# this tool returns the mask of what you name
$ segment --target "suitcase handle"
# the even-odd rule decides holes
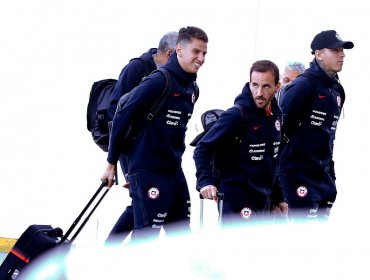
[[[79,223],[81,219],[85,213],[94,201],[99,194],[108,184],[108,180],[104,180],[99,187],[92,197],[89,201],[76,219],[72,224],[66,233],[67,234],[64,234],[59,243],[60,246],[64,244],[64,243],[75,228]],[[111,188],[107,188],[103,195],[100,198],[83,222],[77,230],[76,232],[71,239],[69,243],[70,243],[74,240],[85,225],[97,207],[110,189]]]
[[[219,226],[221,225],[222,221],[223,202],[224,198],[224,193],[217,192],[216,194],[218,199],[218,210],[219,214],[218,221]],[[204,204],[204,198],[201,193],[199,193],[200,201],[200,226],[202,229],[203,225],[203,220],[204,212],[203,214]]]
[[[221,226],[222,224],[223,210],[224,194],[225,193],[217,193],[218,201],[218,212],[219,210],[218,225]]]

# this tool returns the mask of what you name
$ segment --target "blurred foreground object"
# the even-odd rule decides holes
[[[261,225],[241,227],[232,227],[222,230],[203,231],[195,233],[160,239],[150,242],[139,243],[134,245],[123,245],[107,247],[100,247],[78,248],[71,250],[68,255],[60,255],[50,254],[39,260],[25,270],[24,279],[40,280],[45,279],[125,279],[129,277],[139,279],[244,279],[248,278],[269,279],[273,277],[288,279],[341,279],[366,279],[370,274],[367,268],[370,252],[369,232],[351,227],[346,228],[334,226],[329,224],[284,224],[268,225]]]

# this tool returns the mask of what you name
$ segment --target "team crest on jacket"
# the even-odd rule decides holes
[[[281,124],[279,120],[277,119],[275,122],[275,127],[277,131],[280,131],[281,129]]]
[[[252,215],[252,210],[248,207],[244,207],[240,212],[240,214],[242,218],[247,220],[248,218],[249,220]]]
[[[339,96],[337,96],[337,102],[339,108],[341,105],[341,97]]]
[[[308,192],[307,188],[305,186],[301,186],[297,188],[296,192],[299,197],[303,197],[302,198],[307,196]]]
[[[153,187],[148,190],[148,194],[149,198],[154,199],[158,198],[159,194],[159,190],[155,187]]]

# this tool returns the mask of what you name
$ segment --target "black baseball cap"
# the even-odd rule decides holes
[[[319,50],[325,48],[338,48],[351,49],[355,46],[354,45],[351,41],[343,41],[335,30],[327,30],[319,33],[315,36],[311,44],[312,53],[313,55],[316,50]]]
[[[199,141],[206,133],[216,122],[224,111],[225,110],[217,109],[213,109],[207,111],[201,115],[201,121],[204,131],[195,137],[193,141],[189,144],[192,146],[196,146],[196,145]]]

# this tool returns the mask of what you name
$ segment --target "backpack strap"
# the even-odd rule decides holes
[[[167,70],[163,68],[159,68],[155,70],[150,74],[157,72],[161,72],[165,77],[166,81],[165,87],[163,91],[160,96],[151,108],[149,113],[146,118],[150,122],[163,106],[167,99],[170,95],[172,90],[172,80]]]
[[[242,126],[246,126],[247,122],[246,124],[247,120],[247,111],[245,107],[239,104],[234,104],[234,108],[235,106],[239,111],[241,114],[242,122]]]
[[[235,142],[239,144],[242,143],[242,139],[241,135],[243,130],[244,132],[247,128],[247,111],[245,107],[239,104],[234,104],[234,107],[238,109],[241,115],[241,123],[239,132],[240,132],[238,136],[235,138]]]
[[[138,58],[132,58],[130,61],[130,62],[134,60],[139,60],[143,63],[144,67],[144,74],[143,79],[150,74],[152,70],[151,69],[153,68],[149,67],[149,63],[142,58],[140,57],[136,57]]]

